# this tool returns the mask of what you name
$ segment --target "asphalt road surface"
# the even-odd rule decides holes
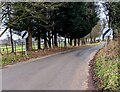
[[[101,46],[103,45],[98,45],[96,46],[91,46],[81,47],[81,48],[66,52],[44,58],[21,64],[17,64],[9,67],[2,70],[2,82],[3,90],[86,90],[88,87],[88,82],[87,84],[88,79],[89,63],[90,61],[98,50],[103,47]]]

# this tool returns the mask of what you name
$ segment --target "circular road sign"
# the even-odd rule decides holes
[[[22,31],[21,34],[22,38],[25,39],[28,37],[28,32],[26,31]]]

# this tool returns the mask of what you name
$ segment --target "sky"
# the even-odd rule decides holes
[[[7,38],[11,36],[10,35],[9,28],[0,38],[0,40],[9,39]],[[13,34],[13,40],[23,39],[22,38],[22,37],[15,34]],[[0,31],[0,35],[5,29],[4,27],[1,27]]]
[[[103,3],[105,2],[102,1],[98,2],[99,9],[99,13],[98,11],[100,18],[101,22],[101,26],[105,20],[106,23],[107,25],[107,21],[105,13],[109,13],[108,12],[107,10],[106,12],[102,4]],[[108,16],[107,17],[109,20]]]
[[[102,4],[103,3],[105,2],[103,1],[101,1],[98,3],[100,11],[99,17],[100,15],[100,20],[102,32],[103,34],[110,28],[108,26],[109,16],[106,16],[107,13],[108,15],[108,11],[105,11],[105,9]],[[105,36],[106,39],[109,35],[113,40],[113,32],[112,28],[109,29],[111,29]],[[103,28],[103,24],[105,23],[105,28]],[[102,40],[102,36],[101,34],[101,38]]]

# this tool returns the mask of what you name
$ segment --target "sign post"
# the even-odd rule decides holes
[[[26,31],[22,31],[21,34],[22,38],[25,42],[25,54],[27,57],[27,50],[26,43],[26,39],[28,36],[28,32]]]
[[[108,46],[110,39],[111,36],[112,38],[113,34],[113,30],[110,28],[105,28],[103,31],[103,39],[106,38],[105,40],[106,40],[105,44],[105,48],[107,53],[105,54],[109,54],[108,50]]]

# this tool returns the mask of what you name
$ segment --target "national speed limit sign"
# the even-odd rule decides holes
[[[28,32],[26,31],[22,31],[21,34],[22,38],[25,39],[28,37]]]

